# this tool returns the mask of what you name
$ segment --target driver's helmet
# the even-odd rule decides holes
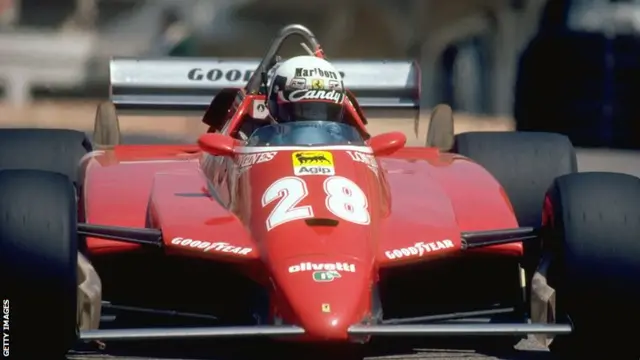
[[[275,121],[281,123],[294,121],[317,120],[343,122],[343,106],[345,94],[341,75],[328,61],[314,56],[298,56],[280,63],[273,73],[268,91],[268,97],[267,106],[272,117]]]

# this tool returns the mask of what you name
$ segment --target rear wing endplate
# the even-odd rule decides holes
[[[118,110],[158,111],[163,110],[190,111],[205,111],[214,96],[224,88],[235,87],[240,88],[245,86],[260,63],[260,59],[244,59],[240,60],[200,58],[167,58],[153,59],[115,58],[110,61],[110,98]],[[368,61],[346,60],[331,61],[335,67],[343,74],[345,87],[354,94],[360,106],[366,108],[400,108],[415,109],[419,107],[420,85],[420,71],[417,63],[409,61],[390,61],[374,60]]]

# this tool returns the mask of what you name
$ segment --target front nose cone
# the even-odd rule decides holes
[[[326,258],[313,261],[293,262],[280,273],[275,273],[282,292],[288,301],[292,311],[296,315],[298,324],[305,329],[307,336],[315,340],[330,341],[344,341],[348,339],[347,329],[353,324],[359,322],[370,313],[369,303],[371,286],[370,277],[371,271],[360,263],[350,262],[326,262]]]

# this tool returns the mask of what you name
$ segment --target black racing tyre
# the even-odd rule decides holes
[[[470,158],[491,173],[504,188],[510,200],[520,226],[540,227],[542,222],[542,209],[545,193],[556,177],[577,172],[577,161],[575,151],[567,137],[558,134],[529,132],[525,133],[513,132],[470,132],[456,135],[452,151]],[[525,255],[521,264],[527,275],[527,293],[529,293],[532,278],[539,261],[541,249],[540,243],[530,242],[524,243]],[[520,310],[523,316],[526,311],[528,299]],[[506,337],[502,342],[498,347],[510,344]],[[498,344],[498,340],[492,343]]]
[[[95,148],[104,150],[113,148],[115,146],[121,144],[121,135],[117,113],[115,106],[111,101],[104,101],[98,105],[94,124],[93,141]]]
[[[633,326],[640,321],[640,224],[640,178],[625,174],[594,172],[566,175],[555,180],[547,195],[545,210],[546,224],[542,231],[544,248],[552,258],[547,275],[548,283],[556,290],[557,310],[560,322],[566,314],[575,328],[571,335],[556,337],[551,345],[551,351],[561,359],[573,359],[611,355],[616,359],[638,359],[640,354]]]
[[[78,172],[80,159],[92,150],[92,145],[83,132],[63,129],[0,129],[0,170],[22,169],[41,170],[61,173],[67,176],[77,185],[81,185]]]
[[[566,136],[552,133],[522,132],[472,132],[459,134],[455,136],[454,152],[466,156],[481,165],[493,175],[504,188],[510,200],[520,227],[541,227],[542,217],[542,206],[545,193],[556,177],[577,172],[577,163],[576,154],[572,144]],[[540,257],[540,243],[526,242],[525,247],[526,256],[522,264],[527,273],[530,280]]]
[[[519,225],[537,227],[541,226],[542,214],[542,205],[545,193],[556,177],[576,172],[577,168],[576,153],[569,139],[562,135],[550,133],[522,132],[471,132],[456,135],[453,151],[469,158],[481,165],[493,175],[504,188],[513,206]]]
[[[11,356],[18,359],[61,358],[73,345],[77,337],[76,305],[77,301],[77,207],[73,183],[65,176],[58,173],[35,170],[1,170],[0,175],[0,288],[4,319],[2,330],[9,347],[3,347],[3,351],[9,350]]]

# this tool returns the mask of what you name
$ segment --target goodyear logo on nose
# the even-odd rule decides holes
[[[334,162],[332,154],[330,152],[322,151],[300,151],[292,153],[292,159],[294,170],[294,175],[300,176],[309,175],[323,175],[327,176],[331,175],[335,175]]]

